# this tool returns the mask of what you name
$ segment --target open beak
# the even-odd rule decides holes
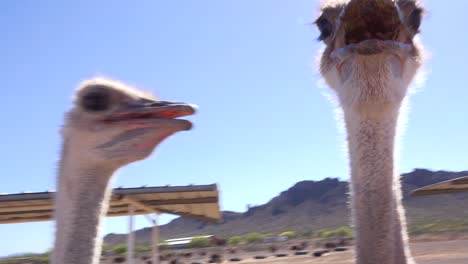
[[[176,118],[192,115],[196,112],[197,107],[195,105],[179,102],[155,101],[145,101],[147,102],[129,104],[126,109],[110,115],[106,117],[104,121],[116,124],[125,124],[134,127],[167,126],[175,127],[184,130],[190,130],[193,124],[189,121]]]
[[[372,39],[385,40],[396,40],[402,24],[396,3],[392,0],[351,0],[346,7],[342,14],[341,19],[345,32],[345,40],[346,44],[351,44],[358,43],[364,40]]]
[[[401,20],[398,6],[394,0],[351,0],[342,12],[340,18],[341,24],[336,36],[334,50],[338,50],[363,54],[371,54],[378,53],[391,48],[406,49],[412,44],[412,40]]]

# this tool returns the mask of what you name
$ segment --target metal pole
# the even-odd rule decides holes
[[[153,259],[152,263],[155,264],[159,264],[159,259],[160,261],[159,254],[159,245],[158,247],[159,239],[158,218],[158,214],[156,212],[154,219],[153,218],[152,237],[153,247],[152,251]]]
[[[130,204],[128,208],[129,214],[128,236],[127,243],[127,263],[130,264],[134,264],[134,240],[135,242],[134,236],[133,227],[134,207],[131,205]]]

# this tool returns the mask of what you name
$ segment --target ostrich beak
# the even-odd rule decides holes
[[[351,44],[360,42],[364,40],[372,39],[381,40],[396,40],[402,24],[399,14],[398,7],[393,0],[351,0],[343,11],[341,18],[344,25],[345,37],[346,44]]]
[[[106,117],[105,121],[116,124],[124,124],[134,128],[157,126],[164,126],[173,127],[177,130],[190,130],[193,124],[189,121],[175,118],[192,115],[196,112],[197,106],[191,104],[179,102],[157,101],[147,101],[142,103],[134,103],[130,104],[124,109],[116,113],[110,115]]]
[[[343,58],[350,54],[360,54],[364,55],[380,53],[386,51],[394,52],[395,50],[407,53],[412,51],[412,41],[400,16],[399,9],[394,0],[351,0],[343,10],[340,16],[341,24],[335,38],[333,55]]]
[[[180,102],[156,101],[144,103],[138,104],[133,104],[129,105],[130,110],[129,112],[137,113],[142,114],[149,114],[154,117],[158,118],[166,118],[171,119],[179,117],[193,115],[198,107],[196,105]]]

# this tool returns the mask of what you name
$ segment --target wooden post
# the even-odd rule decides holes
[[[159,255],[159,245],[158,247],[159,241],[159,236],[158,217],[158,213],[156,213],[154,218],[153,218],[152,237],[152,242],[153,246],[152,251],[153,259],[152,263],[154,264],[158,264],[160,263],[159,260],[160,260]]]
[[[129,220],[128,231],[127,250],[127,263],[130,264],[134,264],[134,245],[135,241],[133,229],[133,225],[134,209],[133,205],[129,205],[128,209],[129,211]]]

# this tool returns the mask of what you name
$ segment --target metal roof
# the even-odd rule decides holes
[[[113,188],[109,209],[107,213],[107,217],[118,216],[129,216],[128,207],[133,204],[135,215],[154,213],[166,213],[189,217],[194,219],[212,222],[220,222],[221,216],[219,205],[219,193],[216,184],[206,185],[176,186],[127,188]],[[35,193],[0,194],[0,224],[45,221],[53,220],[53,198],[56,192],[39,192]]]
[[[442,194],[453,193],[464,192],[468,192],[468,176],[463,176],[465,177],[462,177],[446,181],[430,185],[417,189],[411,193],[415,196],[427,195]]]

